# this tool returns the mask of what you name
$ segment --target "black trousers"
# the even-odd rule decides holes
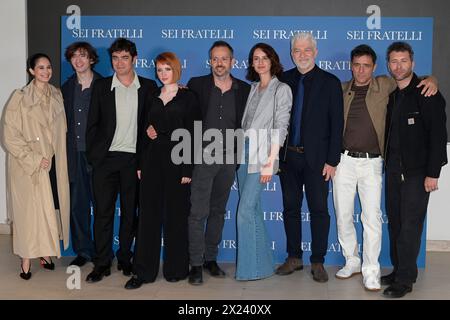
[[[145,162],[141,175],[140,196],[140,204],[136,242],[133,264],[134,273],[143,280],[151,282],[155,281],[159,271],[161,247],[161,233],[163,233],[163,276],[167,279],[174,278],[183,279],[188,276],[189,268],[188,241],[188,217],[190,209],[190,184],[181,184],[182,173],[181,166],[173,164],[170,157],[171,150],[168,145],[159,144],[155,143],[151,150],[151,154]]]
[[[93,259],[95,255],[94,244],[91,229],[91,202],[93,202],[92,187],[92,170],[89,165],[86,158],[85,152],[79,151],[75,153],[76,159],[76,173],[75,180],[70,183],[70,221],[72,248],[76,254],[89,260]]]
[[[281,165],[280,181],[281,183],[284,209],[283,214],[284,225],[287,239],[287,252],[289,257],[293,257],[302,258],[303,252],[301,246],[302,235],[301,214],[301,208],[303,197],[303,185],[305,188],[306,198],[310,212],[311,224],[311,252],[310,263],[323,263],[327,251],[328,243],[328,237],[330,225],[330,217],[328,211],[328,203],[329,183],[325,181],[321,171],[315,170],[308,165],[306,161],[305,155],[289,150],[287,150],[286,162]]]
[[[395,281],[407,285],[411,285],[417,279],[417,258],[419,253],[423,228],[429,197],[429,193],[425,191],[424,184],[425,175],[421,175],[409,177],[402,181],[400,173],[394,172],[387,167],[386,174],[386,208],[389,222],[388,226],[390,242],[390,256],[394,269],[395,277]]]
[[[94,235],[95,247],[97,256],[94,260],[95,267],[99,267],[110,266],[114,255],[112,249],[116,198],[120,192],[120,216],[119,239],[119,249],[116,253],[118,261],[123,264],[129,264],[132,257],[131,248],[135,233],[138,181],[136,172],[137,168],[135,154],[123,152],[108,152],[107,156],[100,165],[93,168],[94,217]]]

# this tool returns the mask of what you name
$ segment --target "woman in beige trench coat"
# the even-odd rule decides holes
[[[61,91],[48,83],[52,74],[50,58],[44,54],[35,54],[28,59],[28,71],[34,78],[28,85],[14,92],[5,109],[3,128],[3,142],[7,152],[7,195],[8,213],[13,223],[13,252],[22,258],[20,277],[27,280],[31,277],[31,263],[30,259],[39,258],[42,266],[47,269],[54,270],[52,256],[61,257],[60,240],[63,240],[65,250],[68,246],[69,226],[69,189],[67,169],[66,144],[66,120]]]

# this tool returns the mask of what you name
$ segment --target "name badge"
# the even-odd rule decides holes
[[[414,125],[415,123],[414,118],[408,118],[408,125]]]

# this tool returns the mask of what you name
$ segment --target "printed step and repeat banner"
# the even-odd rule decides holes
[[[79,28],[73,28],[67,20],[71,18],[64,15],[61,19],[61,80],[62,84],[73,72],[71,66],[64,58],[64,50],[71,43],[77,41],[89,41],[98,51],[101,60],[94,68],[105,77],[113,74],[107,49],[116,38],[125,37],[136,43],[138,54],[136,70],[139,75],[156,80],[154,58],[160,53],[166,51],[175,52],[182,62],[182,72],[181,83],[186,84],[191,77],[210,73],[208,51],[214,41],[225,40],[234,48],[236,62],[231,73],[237,78],[245,79],[249,49],[258,42],[266,42],[275,48],[279,55],[285,70],[295,67],[290,56],[290,38],[297,32],[310,32],[318,41],[318,55],[316,62],[319,67],[336,75],[342,82],[351,79],[350,62],[350,51],[356,46],[363,43],[370,45],[376,52],[378,57],[375,75],[386,74],[386,49],[393,41],[405,41],[411,44],[415,52],[415,72],[419,75],[430,75],[432,68],[432,52],[433,18],[381,18],[381,29],[367,29],[367,17],[305,17],[297,16],[283,17],[261,16],[81,16]],[[272,240],[272,248],[275,253],[276,261],[281,263],[286,258],[286,244],[282,213],[283,207],[279,180],[277,176],[267,184],[262,196],[264,218]],[[232,188],[225,218],[226,220],[218,260],[230,262],[235,261],[236,243],[236,226],[235,222],[238,198],[238,186],[236,182]],[[325,263],[331,265],[342,265],[344,261],[338,239],[330,184],[330,192],[328,202],[331,219],[328,252]],[[305,199],[300,215],[302,222],[304,260],[308,264],[311,247],[310,224],[310,213]],[[383,192],[382,206],[383,234],[382,252],[380,260],[381,266],[389,266],[389,242]],[[362,252],[362,228],[360,218],[361,209],[358,197],[355,201],[354,223],[358,233],[359,249]],[[421,268],[425,265],[425,225],[418,264]],[[120,211],[117,203],[114,247],[118,245],[118,228]],[[64,255],[72,255],[73,251],[69,248]]]

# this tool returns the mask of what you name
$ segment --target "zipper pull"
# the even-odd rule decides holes
[[[401,181],[404,182],[405,180],[403,173],[401,175]]]

